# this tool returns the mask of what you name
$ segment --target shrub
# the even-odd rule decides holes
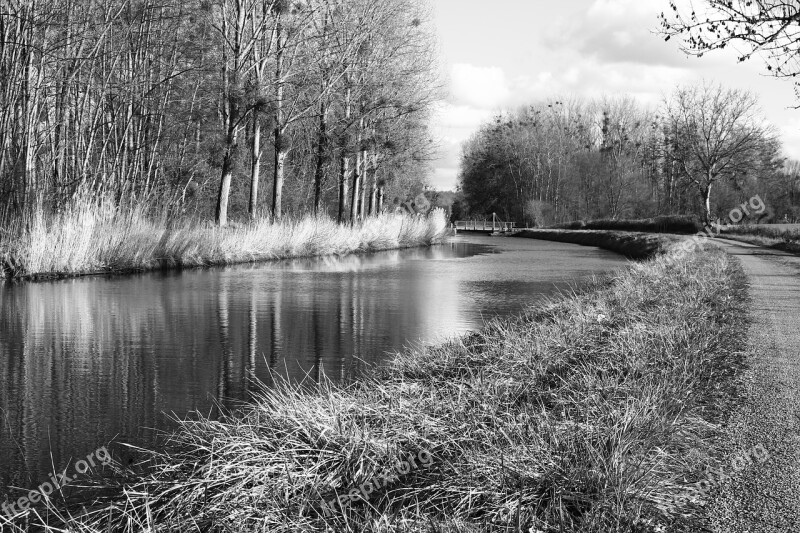
[[[557,229],[611,230],[624,231],[632,231],[658,233],[693,234],[703,230],[703,226],[697,217],[686,215],[666,215],[653,218],[633,220],[619,220],[603,219],[587,221],[578,221],[552,226]]]

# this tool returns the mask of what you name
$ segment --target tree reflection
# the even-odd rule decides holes
[[[54,470],[114,439],[147,446],[153,444],[158,431],[175,427],[169,416],[185,417],[192,411],[214,414],[216,405],[232,408],[257,394],[256,380],[270,386],[276,376],[308,383],[327,377],[338,381],[384,359],[387,353],[442,327],[442,317],[458,314],[458,280],[452,275],[434,277],[414,267],[416,261],[456,257],[462,249],[444,246],[430,249],[400,251],[340,258],[303,259],[264,265],[111,278],[87,278],[47,283],[0,286],[0,494],[7,485],[30,488]]]

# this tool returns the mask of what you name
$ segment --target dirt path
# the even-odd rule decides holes
[[[763,464],[755,462],[749,467],[736,471],[731,463],[723,466],[725,472],[732,477],[731,482],[720,486],[707,509],[712,531],[720,533],[800,532],[800,257],[741,243],[719,240],[718,244],[729,253],[739,258],[749,279],[753,322],[751,327],[749,351],[752,355],[745,377],[745,399],[732,415],[729,428],[730,458],[744,457],[760,444],[770,455]]]

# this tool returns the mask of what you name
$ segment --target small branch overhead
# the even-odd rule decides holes
[[[762,59],[769,74],[775,77],[793,79],[795,86],[795,92],[800,103],[800,7],[800,3],[777,0],[703,0],[699,9],[695,9],[695,4],[670,0],[669,5],[670,9],[660,15],[660,33],[667,40],[675,37],[682,38],[682,50],[687,54],[701,57],[707,52],[734,47],[739,52],[738,61],[743,62],[757,55]]]

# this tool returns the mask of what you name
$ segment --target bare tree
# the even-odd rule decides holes
[[[264,151],[273,150],[272,214],[279,219],[283,211],[283,188],[290,168],[292,203],[302,207],[304,191],[310,191],[316,212],[324,211],[326,174],[336,173],[338,152],[348,165],[343,175],[350,177],[351,157],[359,147],[358,171],[368,188],[359,188],[359,198],[374,195],[378,169],[383,164],[384,182],[398,164],[373,132],[395,131],[380,124],[425,110],[411,99],[390,96],[400,86],[410,96],[416,89],[396,82],[399,65],[413,62],[419,47],[391,48],[390,43],[414,42],[421,34],[410,22],[412,0],[205,0],[198,2],[138,0],[7,0],[0,9],[0,181],[0,212],[15,217],[42,207],[57,211],[79,199],[110,199],[121,207],[127,204],[168,208],[170,213],[182,213],[191,201],[196,212],[213,209],[218,224],[227,224],[237,168],[249,167],[249,215],[256,216]],[[369,201],[361,200],[361,217],[368,209]],[[271,129],[271,139],[264,139],[263,128]]]
[[[331,14],[331,4],[326,0],[291,3],[285,0],[279,0],[274,10],[277,23],[275,55],[275,87],[274,146],[275,158],[273,188],[272,215],[276,220],[282,217],[282,197],[285,178],[285,162],[291,148],[291,138],[286,133],[294,123],[314,116],[314,111],[322,107],[321,115],[324,119],[327,114],[325,101],[328,94],[345,73],[342,68],[329,67],[321,77],[311,66],[316,60],[309,55],[319,50],[320,40],[326,46],[329,41],[328,26],[315,24],[321,11],[324,17]],[[343,61],[342,55],[332,61]]]
[[[253,47],[252,58],[252,76],[253,82],[254,100],[251,121],[252,126],[251,143],[251,171],[249,205],[248,211],[251,219],[255,219],[257,212],[261,166],[262,149],[261,144],[261,112],[269,98],[266,94],[266,76],[272,51],[279,43],[275,42],[279,39],[280,25],[279,14],[282,7],[276,8],[276,0],[262,0],[261,5],[254,5],[255,11],[251,20],[253,35],[257,37]],[[271,31],[266,31],[265,26],[269,24],[271,18]]]
[[[599,125],[601,133],[600,153],[604,161],[604,188],[609,216],[614,220],[625,213],[634,195],[629,194],[632,189],[644,182],[642,161],[649,118],[646,111],[637,106],[633,99],[624,97],[601,102],[602,118]]]
[[[665,102],[665,113],[675,132],[674,147],[669,156],[679,167],[686,179],[695,186],[703,206],[706,224],[711,222],[711,192],[716,183],[722,179],[730,179],[760,170],[763,161],[777,158],[778,146],[773,129],[767,125],[759,110],[756,98],[748,92],[725,89],[718,85],[705,85],[680,88]]]
[[[242,83],[246,77],[250,52],[257,40],[253,34],[248,34],[248,22],[252,17],[255,6],[252,0],[222,0],[220,7],[219,22],[215,26],[222,40],[222,110],[225,144],[215,218],[216,224],[223,226],[227,224],[229,198],[234,166],[238,148],[240,127],[246,116],[246,111]]]

